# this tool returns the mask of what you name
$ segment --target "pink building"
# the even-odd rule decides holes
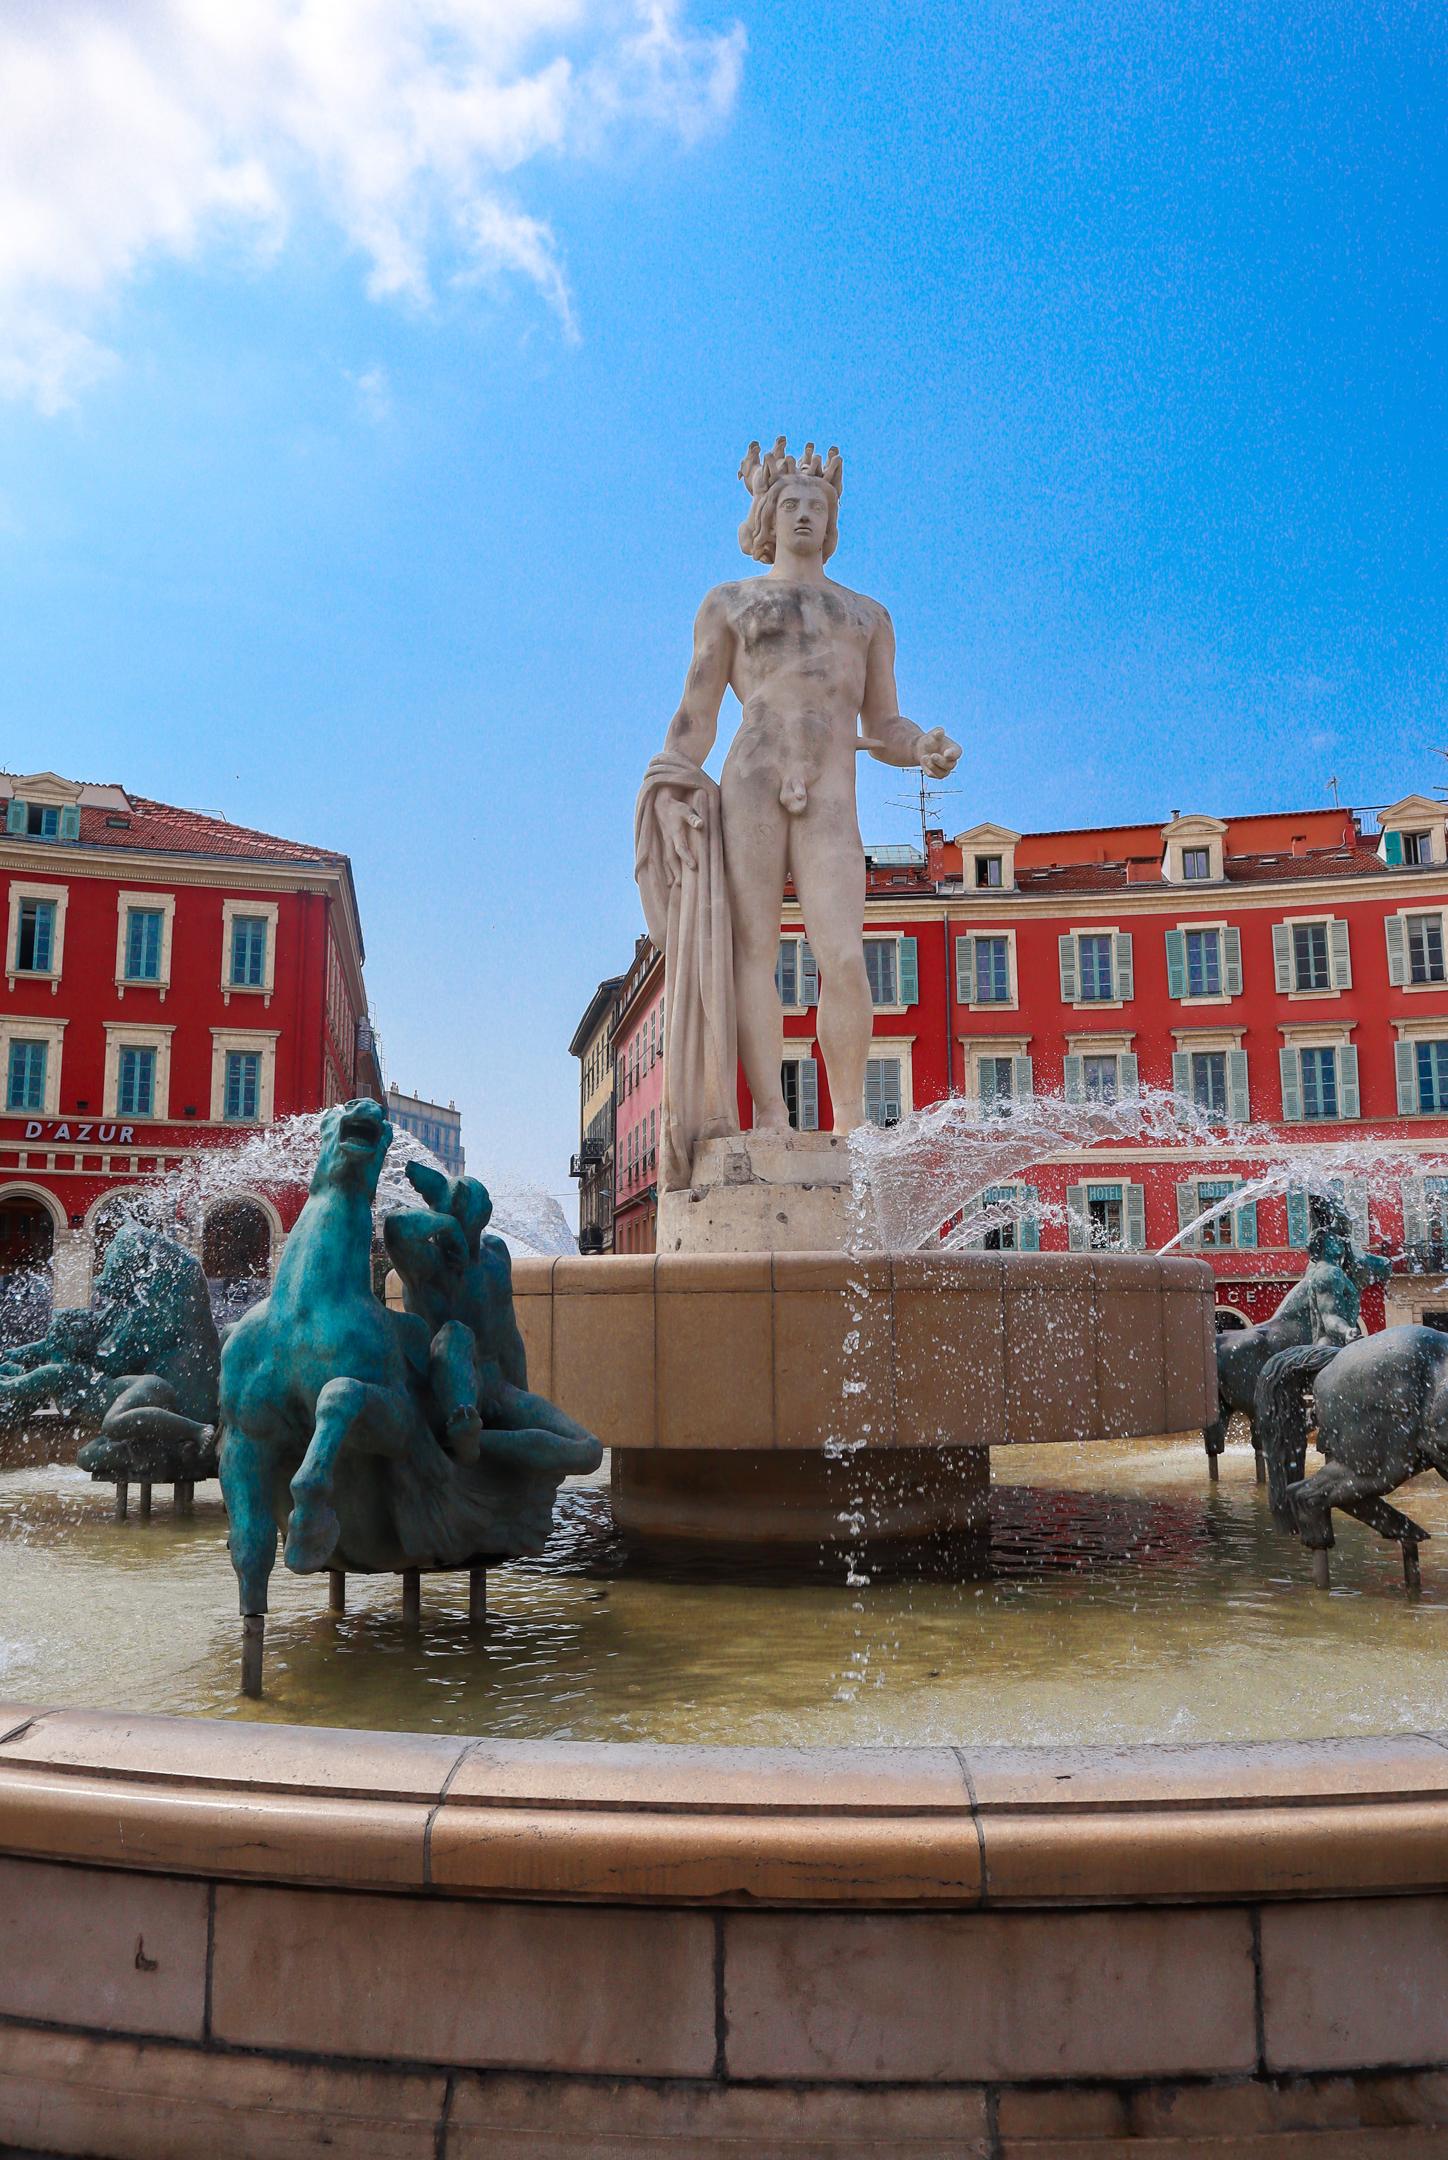
[[[664,959],[646,939],[641,939],[630,971],[623,984],[612,1036],[615,1080],[615,1150],[614,1251],[621,1253],[653,1252],[656,1248],[658,1154],[661,1135],[664,1025]]]

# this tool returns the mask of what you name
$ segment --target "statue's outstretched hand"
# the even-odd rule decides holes
[[[693,835],[703,829],[704,820],[696,807],[694,796],[666,798],[659,804],[658,821],[670,860],[666,869],[670,884],[677,882],[681,868],[695,869],[698,864],[697,847]]]
[[[928,779],[942,780],[952,772],[962,753],[962,746],[946,735],[942,727],[937,726],[921,734],[917,747],[917,762]]]

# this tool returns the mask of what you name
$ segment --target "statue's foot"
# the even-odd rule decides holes
[[[289,1570],[298,1573],[317,1572],[325,1568],[335,1548],[340,1532],[339,1518],[323,1497],[312,1495],[295,1496],[288,1524],[284,1561]]]
[[[469,1465],[476,1463],[479,1457],[483,1424],[478,1412],[470,1406],[458,1406],[447,1416],[445,1431],[448,1450],[460,1464]]]

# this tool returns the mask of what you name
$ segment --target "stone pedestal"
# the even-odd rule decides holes
[[[658,1251],[669,1254],[840,1252],[849,1244],[852,1167],[848,1140],[832,1133],[750,1133],[704,1143],[697,1155],[691,1187],[660,1195],[657,1231]]]

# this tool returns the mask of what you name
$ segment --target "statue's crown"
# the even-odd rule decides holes
[[[762,454],[758,440],[751,442],[739,469],[739,476],[756,500],[763,497],[776,480],[787,474],[796,473],[819,479],[834,489],[837,499],[842,493],[842,461],[838,447],[832,445],[822,459],[811,441],[797,457],[787,452],[785,436],[780,435],[771,450]]]

